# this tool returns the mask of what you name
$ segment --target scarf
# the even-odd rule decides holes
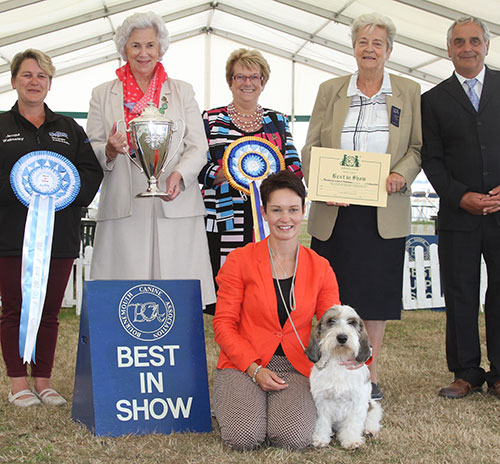
[[[140,115],[149,102],[152,101],[158,108],[160,101],[161,88],[168,76],[161,63],[157,62],[154,71],[153,76],[146,92],[143,93],[136,81],[131,71],[129,61],[124,65],[116,70],[116,74],[123,86],[124,104],[124,111],[125,121],[127,129],[131,120]],[[159,109],[163,113],[168,105],[165,97],[162,98],[162,108]],[[130,148],[132,145],[130,135],[127,131],[127,139]]]

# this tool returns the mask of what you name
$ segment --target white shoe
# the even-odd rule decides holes
[[[57,392],[51,388],[47,388],[38,393],[37,393],[35,389],[34,393],[36,396],[43,404],[51,406],[60,406],[66,404],[66,400]]]
[[[21,407],[27,407],[35,405],[40,405],[41,401],[36,394],[31,391],[26,389],[27,390],[22,390],[13,395],[10,391],[8,398],[9,402],[16,406]],[[22,396],[26,396],[26,398],[19,398]]]

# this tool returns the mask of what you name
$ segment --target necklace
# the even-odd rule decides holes
[[[234,125],[244,132],[254,132],[258,130],[262,125],[263,115],[264,111],[261,105],[257,105],[256,110],[252,113],[242,113],[238,111],[232,101],[227,107],[228,114],[230,118]]]
[[[283,274],[284,279],[285,278],[288,278],[288,274],[281,264],[280,260],[278,258],[277,262]],[[270,253],[271,257],[271,261],[274,267],[274,262],[273,258],[277,257],[272,249],[269,244]]]
[[[290,291],[289,298],[289,309],[285,301],[281,287],[279,279],[277,277],[276,269],[274,264],[273,255],[269,240],[268,241],[268,247],[271,264],[272,271],[275,276],[276,274],[276,281],[279,292],[282,302],[287,314],[293,329],[298,340],[300,345],[305,352],[306,349],[299,336],[291,316],[290,312],[296,311],[295,290],[295,281],[298,264],[299,250],[299,244],[297,244],[297,249],[294,269]]]

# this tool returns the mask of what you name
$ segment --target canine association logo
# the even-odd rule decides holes
[[[343,166],[350,167],[358,167],[360,166],[359,157],[358,155],[352,155],[344,154],[343,158],[340,164]]]
[[[170,331],[174,324],[175,318],[175,308],[171,299],[164,290],[154,285],[148,284],[141,284],[131,288],[122,296],[119,306],[119,317],[122,327],[133,337],[140,340],[150,341],[157,340],[163,337]]]
[[[424,257],[425,261],[430,259],[430,247],[431,243],[427,240],[420,236],[415,236],[409,238],[406,242],[406,249],[409,255],[410,261],[415,261],[415,250],[417,246],[423,247]]]

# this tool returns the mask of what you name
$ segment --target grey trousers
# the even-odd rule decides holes
[[[267,438],[270,444],[282,448],[296,450],[304,448],[311,444],[316,417],[315,405],[310,392],[309,379],[296,371],[285,356],[274,356],[266,367],[281,377],[289,386],[282,391],[265,392],[245,373],[235,369],[218,369],[215,376],[213,395],[213,403],[216,417],[220,427],[223,442],[233,449],[244,450],[254,449],[263,443]]]

